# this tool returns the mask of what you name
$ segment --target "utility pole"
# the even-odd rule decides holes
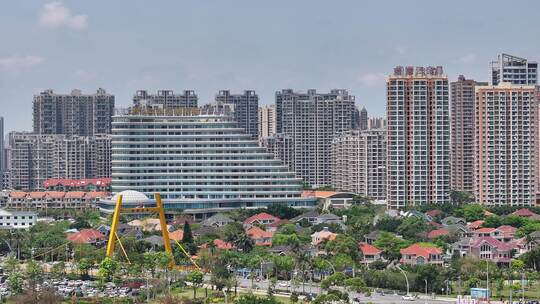
[[[486,261],[486,265],[487,271],[486,276],[487,274],[486,278],[487,284],[487,300],[489,304],[490,295],[489,280],[489,261]]]

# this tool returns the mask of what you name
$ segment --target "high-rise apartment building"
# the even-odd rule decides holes
[[[95,134],[110,134],[111,130],[111,118],[114,114],[114,106],[115,102],[114,95],[109,94],[104,90],[100,88],[95,94],[84,94],[79,90],[74,90],[69,94],[56,94],[51,90],[47,90],[33,97],[33,129],[35,134],[60,134],[86,136],[91,136]]]
[[[159,192],[168,211],[181,211],[202,217],[206,214],[241,208],[257,208],[279,203],[295,207],[307,207],[316,205],[315,200],[301,197],[302,181],[294,176],[283,163],[262,147],[229,116],[195,115],[173,116],[157,112],[147,111],[143,114],[128,113],[113,117],[112,191],[136,190],[150,197]],[[114,202],[103,201],[100,206],[104,212],[113,212]]]
[[[395,209],[411,205],[449,202],[450,183],[449,148],[450,135],[448,78],[443,73],[442,67],[412,67],[396,67],[393,74],[387,78],[387,196],[388,208]]]
[[[365,107],[362,107],[362,108],[359,113],[359,123],[358,128],[361,130],[367,130],[368,128],[368,113]]]
[[[9,139],[10,141],[11,155],[10,159],[11,165],[10,175],[11,179],[11,185],[14,189],[25,190],[43,189],[43,181],[52,178],[82,179],[87,178],[110,177],[111,173],[111,149],[110,145],[111,135],[103,134],[92,136],[73,136],[61,134],[38,134],[22,132],[12,132]]]
[[[538,145],[538,121],[537,94],[535,85],[514,85],[504,82],[494,86],[476,86],[475,91],[476,98],[475,109],[475,161],[474,165],[475,175],[475,194],[477,202],[489,206],[502,206],[506,205],[517,206],[523,205],[528,206],[535,204]]]
[[[5,155],[6,153],[4,141],[4,118],[0,116],[0,178],[5,170],[6,172],[6,157]]]
[[[267,138],[276,134],[276,116],[275,105],[267,105],[259,108],[259,139]]]
[[[496,61],[491,62],[491,85],[497,85],[504,82],[520,85],[537,85],[538,81],[538,63],[529,61],[527,59],[503,53],[499,55]]]
[[[231,94],[229,90],[222,90],[214,97],[218,108],[220,107],[227,106],[231,111],[232,116],[239,126],[245,130],[247,134],[251,134],[255,139],[258,138],[259,130],[259,105],[258,107],[259,98],[255,91],[251,90],[245,90],[243,94]],[[214,113],[218,115],[222,113]]]
[[[386,200],[386,130],[382,129],[374,130],[353,130],[344,132],[335,137],[332,144],[332,186],[342,191],[347,191],[365,195],[376,200]]]
[[[474,158],[475,109],[475,87],[481,85],[488,85],[484,82],[476,82],[475,80],[467,79],[461,74],[456,81],[451,83],[451,148],[450,152],[451,168],[451,190],[474,192]]]
[[[387,124],[386,118],[384,117],[369,117],[368,120],[367,124],[368,130],[386,128]]]
[[[318,93],[312,89],[306,93],[294,92],[290,88],[276,92],[276,131],[291,139],[294,150],[294,157],[288,165],[295,170],[298,176],[311,185],[316,186],[331,185],[331,168],[332,164],[331,151],[332,140],[336,134],[353,128],[353,119],[355,108],[353,96],[343,89],[335,89],[327,93]]]
[[[145,90],[138,90],[133,97],[133,104],[136,106],[147,105],[151,106],[160,105],[169,108],[173,107],[190,108],[196,108],[198,105],[198,97],[193,90],[185,90],[180,94],[176,94],[171,90],[158,90],[156,94],[150,94]]]

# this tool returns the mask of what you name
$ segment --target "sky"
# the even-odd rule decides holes
[[[234,93],[253,88],[260,95],[260,104],[273,104],[275,91],[287,88],[302,91],[313,88],[323,92],[335,88],[345,88],[356,97],[356,105],[366,107],[370,116],[383,116],[385,112],[385,78],[396,65],[433,66],[442,65],[451,81],[461,74],[480,81],[488,81],[489,63],[502,52],[540,61],[540,0],[520,1],[518,5],[510,1],[442,1],[278,0],[267,1],[245,0],[172,0],[168,1],[118,0],[67,1],[1,0],[0,7],[0,115],[5,117],[5,131],[32,130],[32,96],[48,88],[60,93],[67,93],[77,87],[87,94],[101,87],[115,95],[117,107],[128,106],[135,91],[141,89],[152,91],[167,89],[178,91],[193,89],[199,96],[199,104],[210,102],[218,90],[229,89]]]

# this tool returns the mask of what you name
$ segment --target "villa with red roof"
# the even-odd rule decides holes
[[[524,208],[517,210],[511,214],[516,216],[529,218],[540,219],[540,215],[539,215],[528,209]]]
[[[481,228],[482,224],[483,226],[484,220],[476,220],[478,221],[474,221],[468,224],[467,227],[473,230]]]
[[[104,191],[109,190],[112,178],[96,178],[92,179],[49,179],[44,181],[43,187],[48,190],[60,190],[64,191],[75,190],[100,190]]]
[[[362,243],[359,243],[359,249],[362,254],[362,259],[361,263],[366,265],[378,260],[382,260],[381,256],[382,250],[381,250],[374,246],[370,244],[364,242],[360,242]]]
[[[54,209],[91,209],[99,199],[107,197],[110,193],[103,191],[91,191],[87,192],[79,191],[70,191],[66,192],[62,191],[41,191],[29,192],[11,191],[5,203],[6,208],[18,210],[21,209],[33,209],[37,210]]]
[[[90,244],[96,246],[100,246],[105,244],[106,237],[100,232],[96,230],[92,229],[82,229],[81,231],[74,233],[68,234],[67,239],[72,242],[78,244]]]
[[[244,221],[244,226],[246,227],[250,227],[256,224],[262,225],[265,226],[280,221],[280,219],[279,218],[267,213],[263,212],[264,213],[259,213],[252,216],[248,218]]]
[[[443,265],[443,253],[441,249],[431,246],[417,243],[405,248],[400,250],[401,255],[402,257],[400,261],[401,263],[411,265],[417,265],[430,264]]]
[[[254,241],[255,245],[262,246],[271,246],[272,242],[273,232],[266,231],[256,226],[253,226],[246,231],[246,234]]]
[[[492,261],[498,263],[509,263],[513,256],[512,247],[492,237],[488,236],[486,237],[481,237],[472,241],[470,245],[470,249],[469,254],[472,256],[482,260],[487,260]]]

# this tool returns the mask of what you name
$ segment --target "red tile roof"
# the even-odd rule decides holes
[[[279,221],[280,219],[274,216],[264,212],[252,216],[248,218],[244,221],[244,224],[253,224],[253,223],[258,221],[269,220],[273,222]]]
[[[219,239],[215,239],[213,242],[213,243],[216,247],[218,249],[224,250],[228,250],[233,248],[233,245],[231,243],[223,241],[224,240]]]
[[[273,233],[261,229],[261,228],[254,226],[246,231],[246,233],[250,238],[254,239],[271,238],[273,237]]]
[[[50,199],[63,199],[65,197],[66,193],[67,192],[59,191],[47,191],[47,198]]]
[[[434,217],[442,214],[442,211],[437,209],[433,209],[435,210],[432,210],[425,212],[425,214],[431,217]]]
[[[484,221],[485,220],[476,220],[478,221],[474,221],[468,224],[468,227],[471,229],[477,229],[481,227],[483,225]]]
[[[440,236],[449,235],[449,230],[444,228],[440,228],[442,229],[438,229],[430,231],[427,236],[429,240],[430,239],[433,239]]]
[[[45,197],[46,193],[45,192],[41,192],[38,191],[34,192],[30,192],[28,195],[29,198],[34,199],[43,199]]]
[[[504,233],[515,233],[517,230],[517,228],[507,225],[504,225],[500,226],[496,229]]]
[[[416,243],[406,248],[400,250],[401,254],[417,256],[421,256],[425,258],[425,259],[429,259],[430,254],[437,255],[442,254],[442,250],[436,247],[424,246],[420,244]]]
[[[85,198],[88,199],[104,198],[110,195],[110,193],[105,191],[89,191],[91,192],[87,192]]]
[[[522,217],[532,217],[537,216],[539,215],[533,212],[528,209],[524,208],[517,210],[511,214],[516,215]]]
[[[183,230],[179,229],[174,231],[170,233],[169,234],[169,238],[172,240],[181,241],[183,238]]]
[[[10,193],[10,197],[13,198],[18,199],[27,198],[25,197],[29,194],[28,193],[19,191],[13,191]]]
[[[492,237],[479,237],[481,238],[474,239],[472,243],[471,242],[471,247],[479,247],[484,243],[486,242],[499,250],[506,251],[511,250],[512,248],[504,243]]]
[[[443,226],[443,225],[434,221],[430,221],[429,224],[437,228],[442,228]]]
[[[74,243],[83,244],[88,244],[95,243],[99,241],[103,241],[105,240],[105,236],[103,234],[96,230],[92,229],[82,229],[82,230],[76,233],[69,234],[67,237],[68,240]]]
[[[86,193],[87,192],[77,191],[70,191],[66,193],[65,198],[68,199],[83,199],[85,197]]]
[[[60,185],[67,187],[77,187],[89,185],[94,185],[102,187],[106,187],[110,185],[112,178],[97,178],[93,179],[79,179],[81,180],[73,179],[51,179],[45,180],[43,184],[45,188],[52,187]]]
[[[359,250],[361,251],[363,255],[377,255],[381,253],[383,251],[374,246],[364,242],[360,242],[362,243],[359,243]]]
[[[476,230],[475,229],[475,233],[492,233],[497,229],[493,228],[480,228]]]

